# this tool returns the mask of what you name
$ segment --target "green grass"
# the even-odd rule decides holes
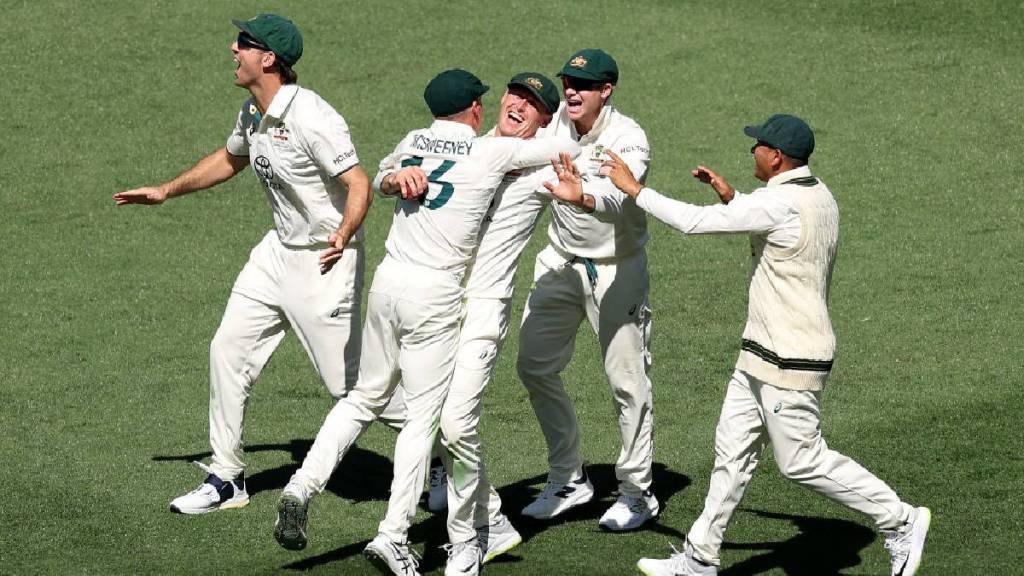
[[[252,503],[244,510],[191,518],[167,513],[167,501],[198,483],[202,474],[186,462],[207,452],[207,349],[235,275],[271,223],[264,195],[251,175],[157,208],[115,208],[111,193],[168,179],[223,143],[246,93],[231,86],[230,19],[276,10],[295,19],[307,37],[299,81],[334,104],[349,121],[362,162],[369,172],[407,131],[428,123],[421,88],[435,72],[453,65],[472,69],[494,88],[484,101],[492,113],[505,79],[525,68],[554,73],[576,48],[600,45],[617,58],[622,74],[616,105],[646,128],[655,153],[650,185],[679,198],[710,204],[713,196],[687,175],[697,162],[715,167],[743,191],[756,186],[743,127],[778,111],[799,114],[818,130],[813,169],[833,189],[842,210],[842,240],[833,286],[832,313],[839,340],[838,363],[824,395],[824,432],[831,445],[875,471],[909,501],[930,506],[935,514],[923,574],[1023,574],[1021,489],[1024,474],[1020,436],[1022,247],[1024,13],[1019,2],[991,1],[705,2],[314,3],[6,0],[0,55],[5,121],[0,147],[0,217],[8,239],[0,255],[1,430],[0,573],[314,573],[362,574],[368,567],[358,553],[384,513],[394,435],[374,426],[311,509],[311,542],[301,554],[278,549],[271,536],[275,498],[332,404],[296,340],[286,339],[255,388],[246,429]],[[744,238],[683,238],[654,221],[649,249],[655,314],[656,488],[666,505],[658,525],[630,535],[600,533],[595,519],[610,499],[617,434],[593,336],[586,331],[565,377],[574,396],[602,501],[553,526],[520,523],[529,540],[508,560],[488,566],[487,574],[630,574],[638,557],[667,554],[701,510],[713,453],[713,430],[744,320],[748,250]],[[865,519],[783,480],[768,457],[755,477],[728,533],[721,574],[887,574],[887,555]],[[515,513],[545,470],[544,442],[514,371],[514,329],[485,400],[483,431],[492,477]],[[440,573],[443,520],[422,513],[411,532],[417,547],[429,546],[424,567]],[[367,221],[369,269],[381,259],[391,209],[380,200]],[[539,233],[524,258],[515,311],[521,311],[533,255],[544,243]]]

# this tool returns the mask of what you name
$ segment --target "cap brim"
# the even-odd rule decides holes
[[[541,92],[534,87],[524,82],[508,82],[507,88],[517,87],[525,89],[535,97],[546,111],[553,114],[556,111],[549,109],[548,104],[540,93]]]
[[[609,82],[608,80],[587,71],[573,68],[564,68],[556,75],[559,77],[570,77],[596,82]]]
[[[236,19],[232,19],[231,21],[233,25],[248,34],[253,35],[252,31],[248,23],[248,22]]]
[[[743,130],[744,134],[752,138],[760,140],[760,126],[746,126]]]

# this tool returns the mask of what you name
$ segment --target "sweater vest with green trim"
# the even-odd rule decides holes
[[[806,177],[762,189],[754,193],[784,196],[799,213],[802,234],[794,247],[782,248],[768,244],[765,235],[751,235],[753,263],[748,299],[748,317],[742,339],[742,346],[736,368],[779,388],[797,390],[821,390],[832,367],[836,343],[827,306],[832,271],[838,242],[839,220],[838,207],[829,189],[814,177]]]

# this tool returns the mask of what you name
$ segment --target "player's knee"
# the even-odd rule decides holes
[[[539,381],[552,374],[554,372],[545,365],[536,361],[532,357],[521,355],[517,359],[516,368],[520,379],[528,386]]]
[[[475,433],[475,429],[471,424],[468,419],[454,411],[442,409],[440,420],[440,428],[444,439],[444,443],[448,446],[459,446],[471,438]]]
[[[236,355],[237,345],[234,338],[225,330],[221,327],[215,334],[210,343],[210,357],[211,365],[217,365],[226,363],[230,363]]]
[[[812,479],[816,476],[818,467],[815,461],[807,451],[798,451],[795,453],[787,456],[783,456],[776,452],[776,461],[781,474],[786,478],[791,481],[799,483]]]

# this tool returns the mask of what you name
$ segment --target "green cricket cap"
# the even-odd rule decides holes
[[[303,52],[303,42],[301,34],[293,22],[275,14],[261,14],[249,20],[231,20],[234,25],[247,34],[265,45],[287,66],[292,66],[299,60]]]
[[[616,84],[619,76],[619,72],[616,61],[608,54],[601,49],[587,48],[579,51],[572,55],[559,72],[557,76],[565,76],[597,82]]]
[[[508,88],[517,87],[523,88],[535,96],[542,104],[548,112],[553,114],[558,108],[560,101],[560,94],[553,81],[545,75],[535,72],[523,72],[513,76],[507,85]]]
[[[813,152],[815,144],[813,132],[804,121],[797,117],[785,114],[774,114],[760,126],[748,126],[744,128],[744,134],[781,151],[789,157],[806,161]]]
[[[466,109],[488,91],[489,87],[483,84],[474,74],[462,69],[451,69],[440,73],[429,82],[424,91],[424,99],[434,117],[450,116]]]

